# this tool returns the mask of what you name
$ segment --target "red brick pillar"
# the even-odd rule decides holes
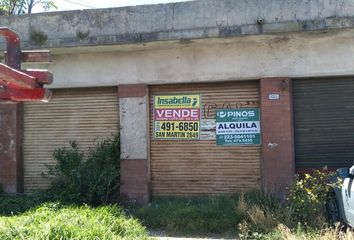
[[[10,193],[19,193],[23,192],[23,170],[22,147],[22,124],[23,120],[22,109],[22,103],[15,103],[11,102],[1,101],[0,104],[0,125],[1,129],[0,134],[0,183],[4,191]]]
[[[135,85],[120,85],[118,89],[120,112],[120,129],[121,151],[121,164],[120,168],[121,174],[121,180],[120,193],[122,197],[129,201],[135,201],[141,204],[145,204],[150,200],[149,181],[148,147],[148,103],[148,90],[146,85],[140,84]]]
[[[260,81],[261,103],[261,117],[262,139],[262,154],[263,158],[262,165],[262,176],[263,188],[265,189],[282,193],[288,185],[292,182],[294,175],[294,142],[293,135],[292,112],[291,79],[285,78],[267,78]]]

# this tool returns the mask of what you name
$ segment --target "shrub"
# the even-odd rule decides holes
[[[324,170],[316,170],[311,174],[306,174],[302,177],[297,175],[293,183],[288,189],[286,201],[284,203],[271,194],[262,192],[249,193],[241,196],[236,209],[237,212],[242,214],[244,221],[239,225],[240,239],[268,239],[288,239],[287,236],[292,236],[296,239],[306,239],[311,235],[315,235],[314,239],[319,236],[319,230],[327,225],[325,215],[325,204],[329,194],[336,185],[340,184],[335,176],[335,173]],[[329,230],[328,233],[334,233]]]
[[[113,139],[108,139],[97,143],[95,148],[90,149],[86,158],[83,152],[79,151],[77,142],[70,142],[69,148],[63,147],[55,150],[53,154],[54,158],[57,162],[53,167],[48,166],[49,170],[46,175],[53,178],[48,192],[54,199],[71,203],[86,203],[96,205],[105,204],[114,200],[119,192],[119,166],[120,150],[119,137],[114,135]]]
[[[0,194],[0,215],[18,215],[16,214],[22,213],[37,206],[42,203],[42,196],[34,194],[30,195],[14,194]]]
[[[301,178],[297,175],[295,180],[293,184],[289,189],[287,200],[288,206],[291,206],[294,210],[294,220],[302,223],[309,226],[316,227],[322,227],[325,223],[325,205],[328,195],[333,189],[334,185],[339,184],[338,182],[334,182],[335,177],[335,173],[327,171],[326,168],[322,170],[316,170],[311,174],[305,174],[303,178]]]

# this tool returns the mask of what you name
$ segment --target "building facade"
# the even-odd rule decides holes
[[[28,192],[48,186],[48,181],[41,176],[46,164],[53,163],[52,150],[76,139],[84,150],[92,146],[93,139],[105,138],[119,132],[121,140],[121,195],[145,203],[153,196],[189,196],[211,194],[224,194],[255,189],[281,190],[292,181],[294,173],[325,166],[332,168],[351,165],[354,154],[354,104],[352,100],[354,89],[354,37],[354,2],[350,0],[336,1],[261,1],[205,0],[179,3],[37,14],[21,16],[8,16],[0,18],[0,24],[11,28],[22,37],[22,49],[51,49],[52,63],[24,65],[24,68],[47,68],[54,73],[53,98],[50,103],[27,103],[21,106],[6,102],[1,103],[1,125],[8,130],[1,135],[0,181],[7,192]]]

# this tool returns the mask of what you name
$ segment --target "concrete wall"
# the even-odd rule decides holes
[[[288,32],[353,27],[354,5],[354,0],[300,0],[296,1],[290,0],[201,0],[188,2],[131,7],[74,11],[36,14],[17,17],[9,17],[1,16],[0,25],[13,28],[23,39],[25,48],[39,48],[43,47],[56,48],[79,46],[131,43],[184,39],[233,36],[281,32]],[[49,38],[41,45],[30,39],[31,33],[41,32]],[[263,21],[257,23],[257,19]]]
[[[354,63],[351,59],[354,52],[354,0],[301,0],[297,1],[281,0],[202,0],[189,2],[118,8],[46,13],[20,16],[1,16],[0,25],[12,28],[21,36],[23,49],[49,48],[53,54],[53,64],[49,67],[56,77],[52,88],[102,86],[145,83],[150,84],[189,82],[193,81],[198,82],[254,79],[269,77],[284,77],[333,76],[350,75],[354,73]],[[31,33],[38,31],[44,34],[48,39],[41,45],[36,44],[30,37]]]
[[[145,50],[136,50],[127,51],[117,50],[108,53],[106,48],[99,52],[77,53],[59,53],[53,56],[53,63],[49,69],[54,73],[55,79],[54,83],[51,87],[57,88],[70,87],[103,86],[111,85],[145,83],[150,84],[190,82],[199,82],[252,79],[258,79],[266,77],[285,77],[332,76],[350,75],[354,74],[354,63],[352,59],[354,52],[354,30],[330,31],[326,33],[307,33],[272,35],[266,35],[213,39],[197,41],[188,44],[174,43],[161,43],[151,47],[147,46]]]

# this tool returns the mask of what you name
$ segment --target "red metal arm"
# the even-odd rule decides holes
[[[0,27],[0,35],[4,36],[6,38],[7,44],[7,62],[6,62],[9,67],[19,70],[21,69],[21,56],[20,39],[18,35],[14,32],[8,28],[4,27]]]
[[[43,84],[48,84],[52,83],[53,77],[51,73],[47,71],[31,70],[24,72],[21,71],[21,60],[22,56],[20,46],[20,39],[18,35],[8,28],[0,27],[0,34],[6,38],[7,46],[6,61],[6,65],[0,63],[0,99],[16,101],[48,101],[51,96],[50,90],[43,88]],[[45,53],[49,56],[48,52]]]

